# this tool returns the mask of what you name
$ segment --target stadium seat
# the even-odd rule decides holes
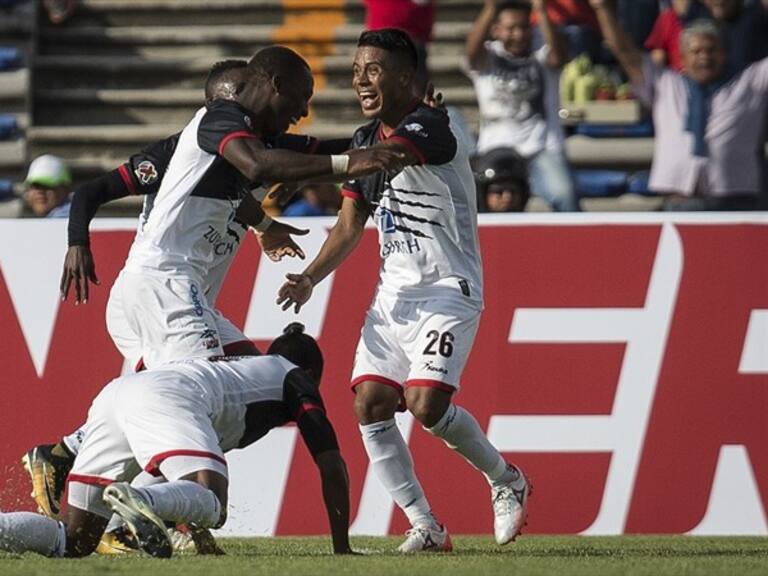
[[[644,138],[653,137],[654,133],[653,125],[651,121],[644,121],[633,124],[598,124],[582,123],[577,125],[574,133],[593,138]]]
[[[10,70],[21,67],[23,63],[22,52],[20,49],[13,47],[9,47],[0,47],[0,71],[6,70]]]
[[[575,174],[577,193],[578,197],[585,198],[613,197],[623,195],[627,190],[627,174],[621,171],[603,170],[577,170]]]
[[[0,201],[8,200],[14,197],[14,190],[13,181],[6,179],[0,179]]]
[[[628,180],[628,192],[634,194],[649,196],[655,196],[655,194],[648,189],[650,172],[648,171],[641,171],[631,175]]]
[[[0,114],[0,140],[4,140],[8,139],[12,137],[16,134],[18,127],[17,122],[15,117],[10,115]]]

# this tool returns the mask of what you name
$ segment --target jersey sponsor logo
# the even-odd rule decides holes
[[[213,252],[218,256],[223,256],[231,254],[235,251],[240,242],[240,237],[232,228],[228,227],[226,233],[229,238],[225,238],[219,231],[209,224],[208,228],[204,234],[203,237],[211,244]]]
[[[396,231],[396,227],[393,215],[390,211],[384,208],[379,208],[377,218],[378,226],[379,230],[383,233],[392,233]]]
[[[203,307],[199,295],[199,290],[196,284],[191,284],[190,289],[190,295],[193,306],[195,313],[198,317],[202,317],[204,313]]]
[[[438,373],[442,375],[446,375],[450,372],[444,367],[435,365],[431,360],[423,363],[422,370],[429,372]]]
[[[149,185],[156,181],[158,177],[158,172],[153,163],[149,160],[145,160],[140,162],[134,171],[134,173],[142,185]]]
[[[380,256],[385,259],[394,254],[412,254],[421,252],[422,248],[418,238],[412,238],[404,240],[389,240],[381,244]]]
[[[428,137],[428,133],[422,125],[414,122],[415,123],[411,123],[404,125],[407,132],[413,133],[421,137],[426,138]]]

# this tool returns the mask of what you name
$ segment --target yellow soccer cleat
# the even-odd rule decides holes
[[[74,457],[60,444],[54,445],[40,445],[27,452],[22,459],[22,463],[25,469],[29,474],[32,482],[32,491],[31,495],[38,507],[39,512],[46,516],[57,519],[60,512],[61,500],[67,477],[74,462]]]

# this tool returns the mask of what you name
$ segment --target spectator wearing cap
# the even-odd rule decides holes
[[[664,208],[671,210],[741,210],[756,209],[759,203],[761,167],[764,156],[766,115],[768,111],[768,58],[759,61],[737,74],[729,75],[726,54],[717,27],[711,21],[697,21],[685,28],[681,36],[682,73],[656,66],[648,55],[643,54],[619,26],[608,0],[591,0],[607,42],[633,83],[638,96],[652,106],[656,137],[649,187],[654,192],[669,195]]]
[[[477,150],[481,155],[494,148],[511,148],[527,159],[532,194],[546,201],[555,211],[575,211],[579,208],[574,185],[565,151],[564,135],[559,118],[559,75],[567,57],[564,40],[549,19],[546,0],[534,0],[533,5],[539,16],[539,24],[547,41],[541,49],[532,52],[530,20],[532,5],[522,0],[486,1],[466,40],[467,71],[474,84],[480,110],[481,122]]]
[[[35,159],[31,164],[25,181],[26,189],[24,195],[25,203],[34,216],[52,218],[68,218],[71,204],[70,194],[72,181],[69,169],[60,158],[52,155],[44,155]]]
[[[496,148],[481,156],[475,158],[472,162],[477,185],[479,206],[482,211],[499,213],[508,212],[524,212],[530,196],[527,163],[525,159],[511,148]]]

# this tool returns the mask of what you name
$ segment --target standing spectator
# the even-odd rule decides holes
[[[428,55],[427,46],[431,40],[434,21],[434,0],[365,0],[366,12],[366,30],[375,30],[389,28],[395,28],[405,31],[411,38],[417,50],[418,58],[418,64],[415,81],[416,90],[419,98],[425,93],[429,78],[427,59]]]
[[[650,51],[654,63],[660,66],[667,65],[674,70],[682,71],[682,64],[680,54],[680,35],[685,25],[697,19],[707,16],[707,10],[696,0],[672,0],[670,7],[663,10],[659,15],[649,36],[644,43],[646,49]]]
[[[565,153],[563,132],[559,120],[559,75],[566,58],[564,41],[547,16],[545,0],[534,0],[533,5],[539,16],[539,21],[547,43],[535,52],[531,52],[531,4],[521,0],[498,3],[494,0],[486,0],[484,7],[474,24],[466,42],[466,52],[469,74],[475,84],[480,109],[481,123],[477,153],[482,154],[491,149],[501,147],[511,148],[528,160],[531,192],[544,199],[557,211],[571,211],[578,210],[575,188]]]
[[[672,210],[732,210],[755,209],[758,205],[761,164],[764,153],[765,136],[763,130],[768,102],[768,57],[730,78],[727,72],[727,57],[716,26],[709,21],[696,21],[684,30],[681,37],[682,73],[660,68],[639,50],[619,26],[608,0],[591,0],[606,40],[633,83],[640,98],[652,106],[656,134],[654,155],[649,188],[655,192],[669,195],[665,208]]]
[[[28,174],[25,181],[26,189],[24,196],[25,203],[34,216],[38,217],[59,218],[68,218],[71,204],[70,194],[72,181],[69,170],[63,161],[58,157],[51,155],[44,155],[35,159],[30,165]]]
[[[728,72],[734,74],[743,70],[751,64],[768,56],[768,0],[755,0],[749,4],[742,0],[703,0],[712,17],[719,27],[728,58]]]

